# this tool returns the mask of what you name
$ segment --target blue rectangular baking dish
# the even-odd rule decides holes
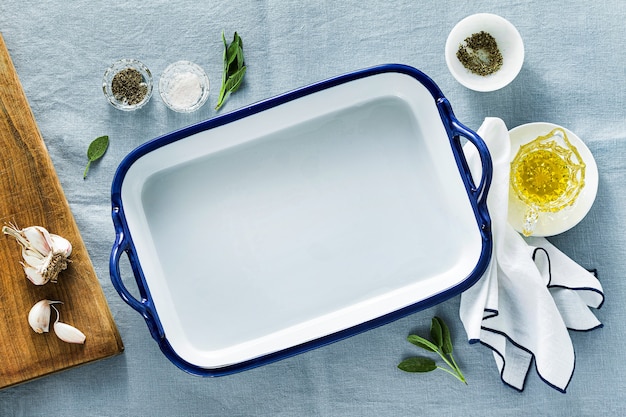
[[[484,273],[491,255],[492,244],[486,200],[492,174],[490,154],[480,137],[457,120],[447,99],[429,77],[413,67],[390,63],[345,74],[277,96],[154,139],[136,148],[120,163],[112,184],[112,214],[116,237],[110,256],[110,279],[124,301],[143,316],[151,334],[167,358],[180,368],[195,375],[220,376],[252,368],[348,337],[441,302],[469,288]],[[479,151],[482,167],[481,179],[472,178],[462,148],[466,139]],[[120,259],[126,252],[140,296],[133,296],[120,276]]]

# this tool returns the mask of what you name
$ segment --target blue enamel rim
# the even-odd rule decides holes
[[[412,67],[399,64],[386,64],[349,73],[326,80],[277,96],[173,132],[149,141],[133,150],[120,164],[113,179],[111,192],[112,216],[116,237],[111,252],[109,264],[111,281],[121,298],[131,307],[143,316],[150,332],[165,356],[179,368],[191,374],[203,376],[222,376],[246,370],[279,360],[332,343],[391,322],[444,301],[466,290],[479,280],[486,269],[490,259],[492,250],[491,223],[486,204],[492,173],[492,162],[486,145],[478,135],[457,120],[448,101],[433,80],[422,72]],[[167,339],[161,324],[135,249],[125,218],[121,190],[126,173],[136,160],[156,149],[194,134],[238,120],[313,93],[355,80],[383,73],[402,73],[414,78],[427,88],[433,97],[446,130],[460,174],[468,195],[482,239],[482,245],[480,257],[472,272],[456,286],[409,306],[338,332],[270,354],[246,361],[218,368],[203,368],[183,360],[174,350]],[[461,138],[465,138],[477,148],[481,160],[482,174],[480,181],[476,184],[471,174],[462,150]],[[122,281],[119,262],[123,252],[127,255],[139,293],[139,299],[130,293]]]

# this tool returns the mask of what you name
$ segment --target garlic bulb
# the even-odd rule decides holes
[[[56,283],[58,275],[61,271],[66,269],[72,249],[71,243],[63,237],[50,233],[44,228],[40,226],[33,226],[18,230],[14,225],[6,226],[2,227],[2,232],[15,238],[22,247],[22,256],[24,260],[22,264],[27,277],[34,285],[43,285],[50,281]]]
[[[46,299],[38,302],[33,306],[29,312],[28,316],[28,320],[29,324],[33,330],[37,333],[41,333],[48,332],[49,328],[51,312],[51,305],[55,303],[60,303],[60,301],[51,301]]]

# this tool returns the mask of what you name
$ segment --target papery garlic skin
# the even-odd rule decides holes
[[[53,325],[54,331],[58,338],[65,342],[70,343],[82,344],[86,341],[86,337],[81,331],[74,327],[65,323],[57,321]]]
[[[50,281],[56,283],[58,275],[61,271],[66,269],[72,250],[72,245],[68,240],[60,236],[50,233],[44,228],[40,226],[33,226],[18,230],[14,225],[8,226],[4,225],[2,229],[2,232],[15,238],[22,247],[22,255],[24,262],[22,262],[27,278],[35,285],[43,285]]]

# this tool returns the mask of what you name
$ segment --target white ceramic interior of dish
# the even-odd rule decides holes
[[[480,256],[482,243],[478,227],[435,102],[429,91],[414,78],[398,73],[386,73],[359,79],[305,96],[251,116],[181,139],[144,155],[131,165],[122,183],[122,198],[129,230],[166,337],[176,353],[186,361],[205,368],[215,368],[248,360],[325,336],[408,306],[456,286],[472,273]]]
[[[466,87],[476,91],[485,92],[497,90],[504,87],[516,78],[522,67],[524,59],[524,47],[522,37],[514,25],[500,16],[488,13],[479,13],[467,17],[457,23],[448,36],[445,48],[445,57],[449,70],[457,81]],[[503,66],[496,72],[486,76],[477,75],[466,69],[456,56],[459,46],[467,38],[481,31],[487,32],[495,38],[503,58]]]
[[[533,236],[552,236],[565,232],[579,223],[587,214],[591,208],[596,197],[598,186],[598,168],[592,153],[582,140],[573,132],[556,124],[540,122],[521,125],[510,130],[511,150],[511,161],[515,158],[520,146],[548,133],[558,127],[562,128],[566,133],[572,145],[576,147],[585,165],[585,184],[573,205],[555,213],[540,213]],[[509,192],[509,201],[508,221],[520,234],[523,229],[523,218],[527,207],[514,193]]]

